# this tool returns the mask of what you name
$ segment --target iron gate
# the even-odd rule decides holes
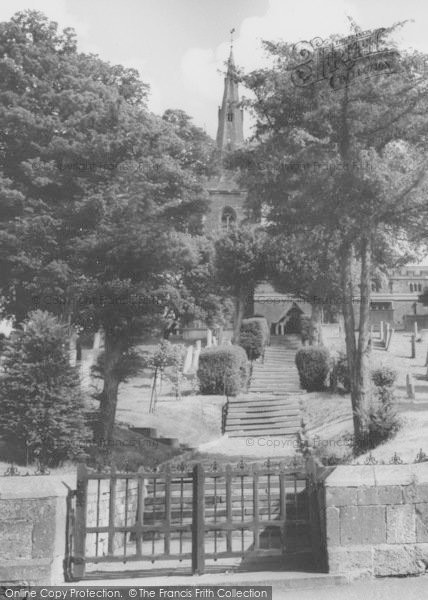
[[[218,466],[215,462],[210,469],[199,463],[191,466],[182,465],[174,469],[168,466],[161,472],[140,469],[136,472],[117,472],[114,467],[108,472],[93,471],[79,464],[76,490],[68,497],[67,553],[65,563],[65,571],[67,580],[125,575],[123,563],[134,568],[130,575],[154,574],[153,569],[176,572],[180,567],[190,573],[202,573],[216,566],[218,570],[230,568],[230,560],[238,561],[242,569],[253,570],[268,560],[267,569],[276,560],[283,568],[287,557],[311,553],[307,480],[303,470],[280,464],[247,465],[242,462],[238,465]]]

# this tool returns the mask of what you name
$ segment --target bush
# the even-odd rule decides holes
[[[197,374],[200,384],[200,390],[202,394],[225,394],[233,396],[238,394],[247,384],[248,376],[248,366],[246,353],[242,347],[238,346],[222,346],[207,348],[201,351],[199,359],[199,366]]]
[[[325,381],[330,369],[330,355],[328,351],[325,347],[315,346],[301,348],[296,354],[295,361],[299,373],[300,383],[302,388],[308,391],[322,391],[325,387]]]
[[[239,344],[243,347],[249,360],[255,360],[263,355],[265,347],[269,340],[269,330],[267,322],[265,318],[257,318],[253,317],[242,321]]]
[[[387,367],[382,367],[372,371],[372,379],[375,385],[374,386],[371,403],[368,409],[359,411],[359,415],[365,425],[366,432],[359,438],[355,442],[355,451],[357,455],[368,451],[376,447],[394,436],[400,428],[401,422],[399,417],[394,407],[394,401],[395,399],[393,387],[397,374],[394,370]]]
[[[66,459],[83,455],[83,446],[87,443],[88,436],[83,417],[83,401],[80,390],[80,384],[77,370],[69,365],[68,343],[69,339],[65,328],[55,317],[46,312],[36,311],[31,314],[22,331],[18,332],[6,345],[3,364],[3,373],[0,379],[0,433],[7,444],[14,445],[18,451],[30,461],[39,460],[43,465],[55,466]]]
[[[330,376],[331,386],[333,390],[337,390],[338,386],[340,385],[346,393],[349,393],[351,389],[351,381],[347,357],[345,353],[339,352],[334,359]]]
[[[300,319],[301,327],[301,338],[302,344],[306,344],[310,339],[311,327],[311,318],[305,315],[301,315]]]
[[[382,367],[372,370],[371,375],[372,380],[375,386],[380,387],[392,387],[397,379],[397,372],[393,369],[389,367],[383,366]]]

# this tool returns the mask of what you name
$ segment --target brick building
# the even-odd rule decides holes
[[[428,308],[418,302],[418,297],[428,285],[428,266],[414,265],[409,264],[395,271],[390,277],[387,283],[383,285],[372,283],[371,308],[371,322],[375,326],[382,320],[390,322],[396,329],[406,329],[410,330],[413,326],[413,322],[417,322],[420,328],[428,328]]]

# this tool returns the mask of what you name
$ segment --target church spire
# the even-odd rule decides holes
[[[239,93],[233,54],[233,40],[232,35],[235,30],[231,29],[231,39],[230,52],[228,60],[226,76],[224,80],[224,89],[222,105],[219,107],[218,116],[217,145],[220,151],[229,150],[233,150],[242,145],[244,141],[243,128],[243,112],[239,105]]]

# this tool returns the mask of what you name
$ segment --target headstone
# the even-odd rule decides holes
[[[384,323],[381,319],[380,324],[380,338],[383,343],[384,340]]]
[[[212,346],[212,333],[211,329],[207,329],[206,345],[208,348]]]
[[[386,322],[386,326],[384,329],[384,338],[383,342],[386,347],[388,341],[390,330],[390,326],[389,321],[387,324]]]
[[[77,337],[75,333],[74,333],[70,336],[69,343],[69,358],[70,366],[75,367],[77,362],[77,346],[76,341]]]
[[[393,334],[394,334],[395,330],[394,328],[390,328],[388,337],[387,342],[385,347],[386,351],[388,351],[392,338]]]
[[[416,338],[415,334],[412,334],[411,337],[411,357],[412,359],[416,357]]]
[[[183,367],[183,374],[187,374],[190,370],[192,366],[193,358],[193,346],[189,346],[187,349]]]
[[[212,344],[213,346],[217,346],[217,340],[216,336],[213,335],[212,340]]]
[[[97,351],[100,349],[101,341],[101,333],[102,332],[98,331],[94,334],[93,347],[93,351]]]
[[[414,323],[414,331],[415,339],[419,338],[418,337],[418,325],[416,320]]]
[[[413,379],[411,375],[412,374],[407,374],[406,377],[406,381],[407,397],[410,399],[414,400],[415,398],[415,392]]]
[[[192,365],[192,371],[195,372],[198,370],[199,358],[200,353],[201,349],[201,340],[196,340],[193,352]]]

